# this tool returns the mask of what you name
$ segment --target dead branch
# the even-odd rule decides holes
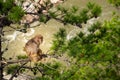
[[[2,54],[8,50],[9,42],[8,42],[4,50],[0,52],[2,53]]]
[[[21,63],[28,62],[31,60],[29,59],[23,59],[19,60],[9,60],[5,61],[7,60],[1,61],[0,62],[1,63],[5,65],[17,63]]]
[[[13,80],[13,78],[17,75],[15,74],[19,73],[19,70],[26,64],[28,63],[26,62],[22,64],[14,73],[9,80]]]

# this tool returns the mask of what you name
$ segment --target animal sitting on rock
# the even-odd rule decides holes
[[[39,34],[37,35],[28,41],[25,45],[24,50],[27,54],[30,60],[34,62],[37,62],[42,59],[42,54],[43,56],[42,51],[39,47],[40,45],[43,41],[43,36]]]

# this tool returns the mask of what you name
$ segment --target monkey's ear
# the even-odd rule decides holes
[[[43,41],[43,36],[41,36],[40,40],[42,41],[40,43],[44,42]]]

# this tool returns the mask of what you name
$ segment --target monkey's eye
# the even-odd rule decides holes
[[[41,39],[41,37],[38,38]]]

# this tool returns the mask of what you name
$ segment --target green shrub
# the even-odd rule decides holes
[[[54,35],[53,46],[52,44],[51,50],[55,51],[53,52],[59,52],[57,53],[64,51],[65,47],[64,49],[66,40],[66,34],[67,36],[65,29],[61,28],[60,28],[58,32],[55,34]]]
[[[47,17],[45,15],[41,14],[39,21],[42,22],[46,23],[47,19]]]
[[[24,12],[21,7],[17,6],[15,7],[13,7],[8,14],[8,19],[14,22],[19,22],[24,14]]]
[[[81,21],[85,23],[86,23],[89,18],[88,14],[88,10],[87,9],[83,9],[80,13],[80,15],[79,16]]]
[[[91,8],[92,10],[95,5],[95,3],[88,2],[87,4],[87,8],[91,10]]]
[[[100,17],[100,15],[102,11],[101,6],[98,5],[94,3],[90,2],[88,2],[87,5],[87,7],[89,11],[89,16],[91,17],[95,17],[96,19],[99,15]]]
[[[19,68],[19,65],[9,65],[6,70],[7,74],[14,74],[15,70]]]
[[[115,7],[119,7],[120,5],[120,0],[108,0],[109,3],[114,5]]]
[[[17,59],[24,59],[29,58],[25,55],[19,55],[18,54]]]
[[[43,77],[37,77],[34,79],[32,80],[52,80],[47,76]]]
[[[5,0],[5,3],[4,0],[0,0],[0,13],[4,15],[7,15],[8,13],[14,5],[14,0]]]
[[[96,18],[100,15],[102,11],[100,6],[96,5],[91,11],[92,15]]]

